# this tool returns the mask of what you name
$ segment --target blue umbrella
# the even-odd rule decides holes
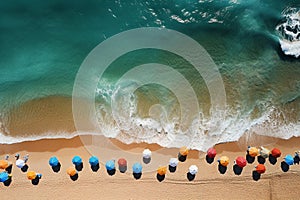
[[[294,158],[289,154],[287,155],[286,155],[284,159],[287,164],[289,165],[293,165],[294,163]]]
[[[133,173],[141,173],[142,171],[142,165],[139,163],[134,163],[132,167],[133,171]]]
[[[99,159],[97,157],[93,156],[91,158],[90,156],[89,162],[91,166],[97,166],[95,165],[99,164]]]
[[[75,165],[80,165],[82,162],[82,160],[80,156],[74,156],[72,160],[72,163]]]
[[[107,170],[111,170],[115,169],[115,161],[114,160],[111,160],[107,161],[105,165]]]
[[[49,164],[52,168],[53,167],[57,166],[59,162],[57,158],[58,157],[53,156],[55,157],[51,157],[49,160]]]
[[[9,176],[7,172],[1,172],[0,175],[0,182],[6,182],[4,181],[8,180]]]

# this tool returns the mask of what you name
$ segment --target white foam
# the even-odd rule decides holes
[[[284,10],[282,14],[285,19],[285,21],[277,26],[276,29],[278,33],[280,36],[279,40],[281,47],[281,48],[284,53],[284,54],[293,56],[297,58],[300,56],[300,10],[296,8],[288,8]]]
[[[279,40],[281,47],[281,48],[284,53],[284,54],[289,55],[295,56],[297,59],[300,55],[300,41],[296,41],[292,42],[285,40]]]

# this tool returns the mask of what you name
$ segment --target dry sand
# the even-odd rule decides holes
[[[229,156],[231,160],[228,170],[224,175],[219,174],[216,160],[212,165],[207,164],[204,158],[204,154],[193,150],[189,155],[187,161],[183,163],[179,163],[178,170],[172,174],[168,172],[164,181],[159,183],[156,179],[156,172],[148,172],[143,174],[141,180],[135,180],[130,173],[122,174],[118,172],[113,176],[109,176],[102,164],[100,169],[97,173],[92,172],[88,164],[89,153],[83,146],[79,137],[71,139],[58,139],[44,140],[8,145],[0,145],[0,155],[10,154],[12,161],[14,153],[30,154],[29,165],[30,169],[44,174],[38,186],[34,186],[18,168],[13,167],[13,183],[8,187],[0,185],[0,195],[1,199],[98,199],[284,199],[299,199],[300,193],[298,186],[300,182],[300,166],[296,165],[292,166],[289,172],[283,173],[280,168],[280,163],[284,157],[279,158],[275,166],[271,165],[266,160],[267,171],[258,182],[252,180],[251,173],[254,167],[257,162],[247,165],[240,176],[234,175],[232,168],[232,164],[235,157],[245,154],[236,143],[232,143],[220,144],[216,146],[218,157],[225,155]],[[75,154],[82,156],[84,163],[84,167],[83,171],[79,173],[79,179],[74,182],[70,179],[66,173],[66,169],[72,165],[71,160]],[[293,138],[289,140],[279,140],[274,147],[280,148],[284,155],[289,153],[291,154],[300,147],[300,138]],[[48,163],[48,159],[55,154],[60,160],[62,167],[59,173],[53,173]],[[186,174],[191,163],[199,166],[199,171],[194,181],[189,182],[186,178]]]

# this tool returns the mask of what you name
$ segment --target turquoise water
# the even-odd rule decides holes
[[[218,132],[225,132],[230,129],[239,133],[234,137],[229,134],[218,142],[229,140],[235,140],[255,125],[268,121],[279,120],[280,130],[274,124],[268,128],[259,128],[267,135],[282,137],[289,137],[299,134],[300,82],[300,59],[286,56],[282,53],[275,28],[283,20],[282,11],[287,8],[300,8],[300,2],[292,0],[286,1],[280,1],[268,0],[264,1],[252,0],[203,1],[186,0],[160,1],[105,1],[101,0],[79,1],[57,1],[45,2],[34,0],[0,2],[0,103],[1,115],[4,119],[6,112],[15,106],[37,98],[52,96],[71,96],[77,71],[84,59],[93,48],[106,39],[120,32],[134,28],[147,27],[163,27],[179,31],[191,37],[200,43],[211,56],[219,68],[225,84],[231,118],[222,125],[222,129],[214,130]],[[194,71],[181,59],[166,53],[154,50],[149,52],[134,52],[117,60],[105,74],[106,82],[99,82],[99,109],[108,112],[110,104],[107,99],[103,99],[103,95],[109,96],[109,89],[114,89],[114,83],[123,72],[138,64],[153,62],[169,64],[189,78],[197,94],[203,113],[207,116],[209,104],[207,88],[201,78],[194,76]],[[148,92],[151,88],[143,87],[137,95],[144,102],[134,101],[140,108],[158,101],[170,107],[171,116],[175,117],[177,104],[172,95],[165,90],[154,89],[152,94]],[[141,118],[148,116],[143,110],[138,112]],[[162,93],[167,95],[157,99],[155,96]],[[270,115],[283,116],[274,118],[270,119]],[[209,129],[203,125],[201,131]],[[104,120],[100,123],[110,123]],[[149,98],[142,98],[148,94]],[[245,122],[250,125],[244,127]],[[258,128],[252,131],[259,132]]]

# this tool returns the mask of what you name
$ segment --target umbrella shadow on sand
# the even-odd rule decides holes
[[[55,166],[50,167],[52,168],[53,172],[58,173],[59,172],[61,168],[61,164],[59,163]]]
[[[11,174],[12,172],[12,167],[13,165],[12,164],[8,166],[5,170],[8,174]]]
[[[8,185],[9,187],[12,181],[12,178],[10,177],[9,179],[3,182],[4,186],[8,187]]]
[[[137,180],[141,178],[142,174],[143,173],[134,173],[133,171],[133,177]]]
[[[165,179],[165,175],[161,175],[157,173],[156,177],[159,182],[161,182]]]
[[[187,155],[181,155],[179,152],[178,154],[178,160],[181,162],[185,162],[187,158]]]
[[[297,154],[294,158],[294,164],[299,164],[300,160],[300,158]]]
[[[112,176],[116,173],[116,169],[110,169],[112,170],[107,170],[107,173],[111,176]]]
[[[227,167],[222,165],[219,163],[218,166],[218,170],[220,173],[221,174],[225,174],[227,170]]]
[[[99,163],[95,165],[91,165],[91,169],[93,172],[97,172],[98,171],[100,167]]]
[[[261,174],[259,173],[255,170],[253,171],[252,172],[252,177],[254,181],[257,181],[261,178]]]
[[[78,180],[79,176],[78,173],[72,176],[70,176],[70,178],[73,182],[74,181]]]
[[[29,167],[26,163],[21,169],[21,171],[25,173],[26,172],[28,171]]]
[[[277,162],[277,158],[275,157],[271,154],[269,156],[269,160],[270,164],[275,165]]]
[[[243,170],[243,168],[238,166],[236,163],[234,166],[233,164],[233,170],[236,176],[237,175],[241,175],[241,174]]]
[[[284,161],[282,161],[281,164],[281,168],[283,172],[288,172],[289,170],[289,165]]]
[[[83,163],[82,162],[79,164],[75,165],[75,169],[78,171],[82,171],[83,167]]]
[[[31,180],[31,183],[34,185],[38,185],[40,180],[40,177],[37,176],[35,179]]]
[[[260,156],[259,157],[258,155],[257,160],[259,164],[264,164],[266,160],[264,157]]]
[[[212,164],[214,161],[214,157],[210,157],[207,155],[206,154],[206,158],[205,158],[207,163],[210,164]]]
[[[170,173],[172,173],[176,172],[177,166],[173,166],[169,165],[169,169]]]
[[[187,178],[189,181],[193,181],[194,180],[196,175],[195,174],[191,174],[189,171],[187,174]]]
[[[247,152],[246,158],[247,162],[247,163],[251,164],[255,161],[255,157],[250,156]]]

